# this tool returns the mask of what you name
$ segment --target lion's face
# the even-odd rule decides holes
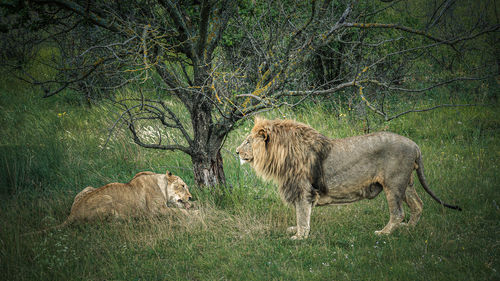
[[[243,142],[236,150],[236,152],[239,156],[241,164],[250,163],[253,167],[255,164],[255,160],[263,160],[262,154],[266,152],[265,151],[266,146],[270,139],[269,132],[270,130],[269,125],[263,121],[268,121],[256,117],[255,125],[251,132],[246,138]]]
[[[253,160],[253,152],[252,145],[253,139],[252,134],[249,134],[240,146],[236,149],[236,152],[239,156],[241,165],[242,164],[247,163],[251,163]]]
[[[187,209],[191,207],[189,200],[191,200],[192,196],[188,189],[188,187],[183,180],[179,177],[171,174],[167,174],[168,180],[167,195],[167,199],[168,203],[172,204],[180,208],[185,208]]]

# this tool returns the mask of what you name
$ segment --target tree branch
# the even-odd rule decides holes
[[[205,47],[207,40],[207,32],[209,24],[210,13],[211,7],[210,0],[203,0],[201,6],[200,17],[198,42],[197,47],[197,57],[202,58]]]
[[[133,123],[129,123],[129,130],[131,131],[133,138],[134,142],[140,146],[146,148],[157,149],[164,150],[168,150],[172,151],[177,150],[181,151],[189,155],[191,155],[191,148],[180,145],[169,145],[153,144],[149,144],[142,142],[138,136],[134,126]]]
[[[55,95],[65,89],[72,84],[83,80],[89,76],[91,74],[101,65],[106,61],[106,59],[100,58],[94,63],[88,71],[84,73],[79,77],[75,79],[67,81],[62,82],[54,81],[49,81],[41,82],[37,81],[33,78],[32,84],[37,85],[38,85],[42,86],[44,93],[45,91],[43,98],[47,98]],[[51,91],[50,90],[43,87],[44,84],[48,84],[49,83],[61,83],[64,85],[59,88],[55,90]]]
[[[500,24],[493,25],[489,28],[472,35],[460,38],[450,39],[444,39],[430,35],[430,34],[424,31],[419,30],[395,24],[370,23],[344,23],[342,26],[350,28],[375,28],[392,29],[396,29],[415,34],[420,35],[437,42],[448,45],[455,49],[457,51],[454,45],[459,42],[473,39],[484,34],[497,31],[500,27]]]
[[[223,2],[221,9],[222,9],[222,13],[220,13],[219,17],[220,19],[218,24],[218,28],[216,29],[215,34],[209,42],[209,44],[207,48],[207,57],[212,57],[212,55],[220,40],[222,36],[222,35],[226,28],[230,18],[233,11],[233,6],[235,2],[236,1],[227,0]]]
[[[93,12],[77,4],[76,2],[63,0],[34,0],[35,3],[44,4],[55,4],[67,10],[72,11],[81,16],[89,20],[95,24],[99,26],[114,32],[118,32],[122,30],[120,26],[114,22],[101,17],[97,15]]]
[[[135,143],[145,148],[159,149],[164,150],[178,150],[190,155],[191,155],[191,148],[188,146],[178,145],[180,144],[172,145],[162,145],[161,142],[157,144],[149,144],[142,141],[139,136],[135,127],[135,121],[147,119],[150,120],[157,120],[160,118],[154,117],[133,117],[137,114],[132,113],[132,109],[139,109],[144,108],[145,104],[142,103],[134,106],[129,107],[124,103],[125,99],[121,101],[117,101],[116,103],[124,107],[125,109],[121,114],[119,118],[115,121],[112,127],[109,132],[108,141],[112,132],[116,126],[119,122],[121,120],[127,124],[129,129],[132,134],[133,139]],[[171,127],[179,129],[182,131],[184,129],[176,126]],[[125,119],[125,115],[129,115],[129,120]],[[146,106],[154,108],[154,107],[150,105],[146,105]],[[169,125],[163,121],[162,124]]]
[[[176,5],[169,0],[160,0],[159,3],[166,7],[169,14],[181,36],[179,38],[179,42],[184,42],[181,44],[185,47],[184,53],[191,59],[196,61],[196,54],[192,44],[186,41],[191,38],[191,35],[184,18],[180,12]]]
[[[416,110],[410,110],[403,112],[402,112],[391,117],[387,117],[387,115],[385,115],[385,119],[386,121],[390,121],[397,118],[407,114],[410,113],[424,112],[433,110],[438,108],[447,107],[460,107],[479,106],[487,106],[484,104],[441,104],[429,108]]]
[[[449,40],[442,39],[431,35],[423,31],[404,26],[403,26],[396,24],[371,23],[343,23],[342,25],[343,27],[352,28],[373,28],[394,29],[401,30],[406,32],[424,36],[425,37],[434,41],[446,44],[452,46],[454,42]]]

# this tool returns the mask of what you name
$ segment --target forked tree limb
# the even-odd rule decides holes
[[[455,44],[462,41],[469,40],[473,39],[484,34],[497,31],[500,27],[500,24],[494,25],[487,29],[478,32],[469,36],[459,38],[449,39],[445,39],[437,37],[432,35],[427,32],[396,24],[374,23],[343,23],[342,26],[349,28],[376,28],[391,29],[395,29],[423,36],[436,42],[442,43],[450,46],[457,51],[453,44]]]

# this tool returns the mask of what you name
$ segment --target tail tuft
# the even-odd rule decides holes
[[[442,205],[448,208],[453,209],[460,211],[462,211],[462,208],[458,206],[454,205],[449,205],[445,203],[442,203]]]

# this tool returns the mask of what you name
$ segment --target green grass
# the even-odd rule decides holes
[[[424,202],[424,212],[418,225],[412,229],[401,228],[389,237],[376,237],[373,233],[387,223],[389,214],[384,196],[344,206],[317,207],[313,210],[311,236],[306,241],[291,241],[285,229],[295,222],[294,210],[282,203],[273,184],[262,182],[248,166],[240,166],[233,152],[251,126],[249,121],[230,134],[223,151],[226,177],[234,188],[230,191],[219,188],[208,190],[194,187],[190,159],[183,154],[141,149],[132,143],[124,132],[118,132],[107,147],[102,150],[111,121],[105,106],[97,106],[90,109],[68,102],[69,96],[41,99],[27,86],[4,79],[0,92],[0,200],[0,276],[5,280],[406,280],[500,280],[499,248],[500,244],[500,194],[499,190],[500,128],[498,104],[486,107],[449,108],[418,114],[411,114],[386,124],[374,118],[370,123],[373,130],[388,130],[410,137],[419,144],[423,151],[426,174],[432,189],[444,200],[462,206],[463,212],[441,208],[417,185],[417,190]],[[136,173],[145,170],[161,172],[168,170],[184,178],[201,207],[202,215],[186,222],[171,218],[139,219],[114,223],[92,223],[51,231],[44,235],[21,237],[20,234],[57,224],[66,219],[75,194],[88,185],[101,186],[112,181],[126,182]],[[327,106],[305,105],[301,109],[283,112],[286,116],[310,124],[329,137],[345,137],[362,133],[364,124],[347,111],[339,118]],[[278,117],[278,112],[270,112],[267,117]],[[422,101],[420,106],[429,106],[431,102]]]

